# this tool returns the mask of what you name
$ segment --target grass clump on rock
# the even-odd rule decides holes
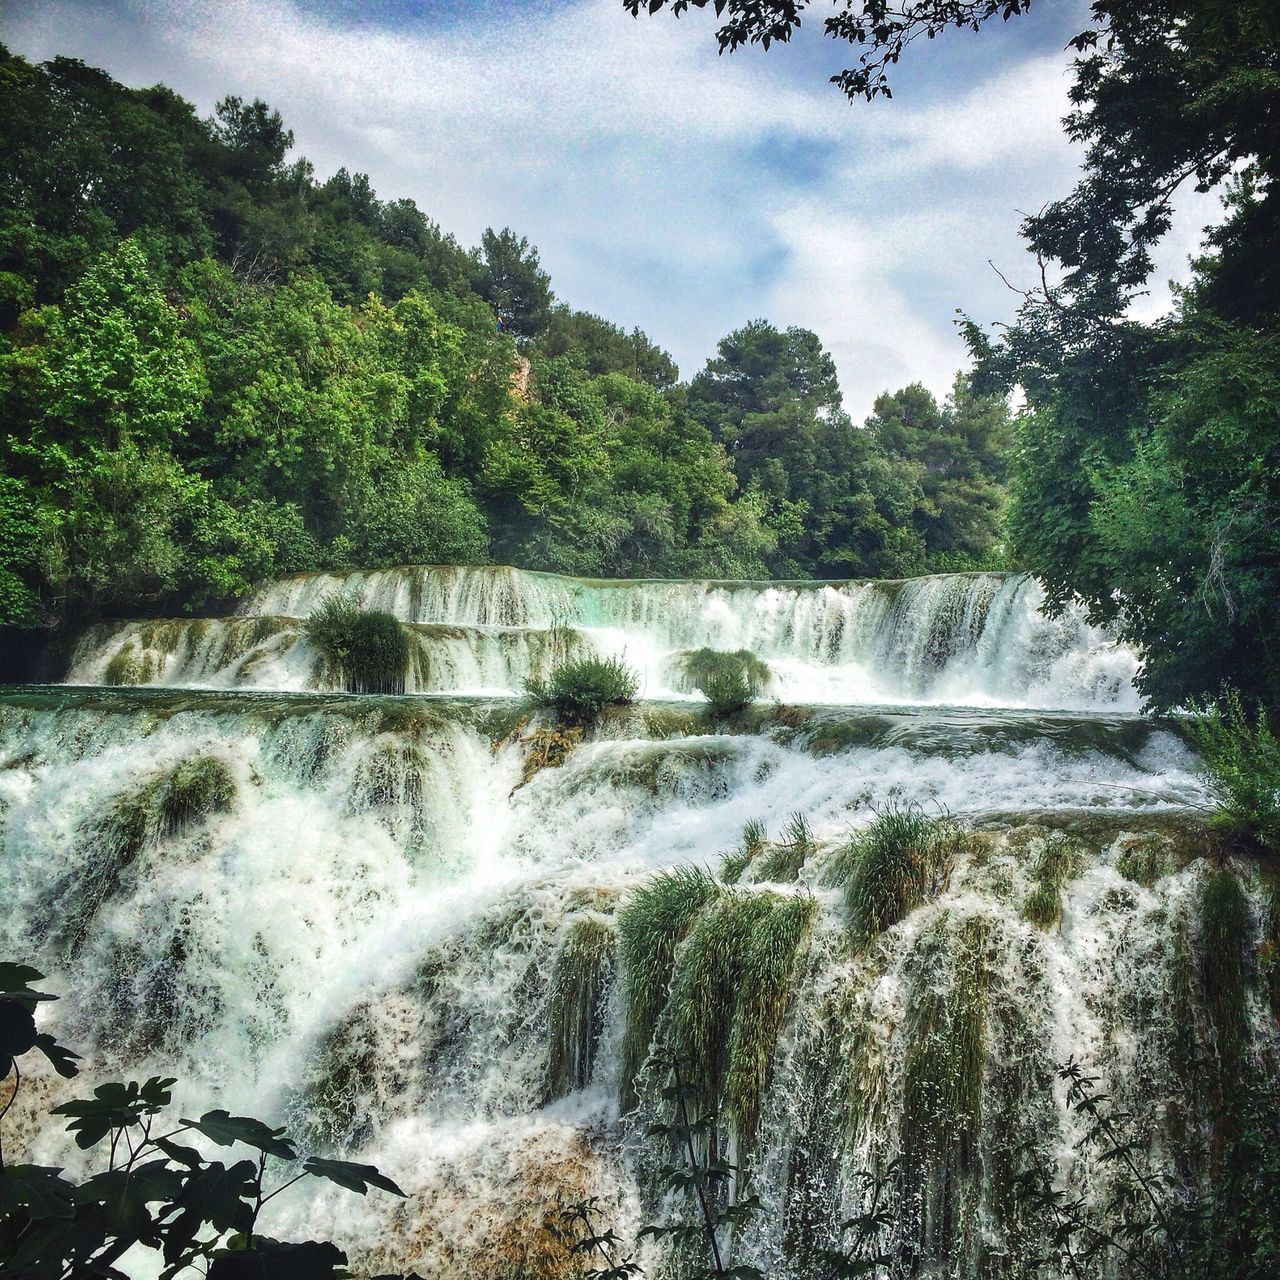
[[[385,612],[363,610],[346,595],[329,595],[304,622],[304,634],[321,652],[329,676],[351,693],[404,694],[411,655],[407,631],[395,616]]]
[[[560,663],[545,680],[535,679],[526,682],[526,690],[536,705],[553,710],[565,721],[574,724],[584,724],[595,720],[606,708],[628,705],[634,701],[638,688],[637,674],[619,658],[603,658],[593,656]]]
[[[835,862],[834,879],[844,887],[850,930],[856,945],[864,947],[923,903],[940,886],[954,858],[964,845],[964,835],[949,815],[929,816],[917,805],[884,809],[867,829],[857,834]]]
[[[550,1039],[547,1086],[548,1100],[560,1097],[586,1086],[590,1080],[603,1025],[605,1001],[613,981],[616,953],[616,937],[611,923],[601,916],[582,915],[570,921],[556,956],[550,983]]]
[[[797,955],[816,911],[815,899],[806,894],[738,890],[722,893],[702,911],[680,952],[671,994],[673,1052],[685,1064],[704,1110],[721,1110],[733,1124],[739,1142],[750,1144],[755,1135],[770,1068],[790,996]]]
[[[1071,839],[1062,833],[1055,833],[1048,837],[1033,870],[1034,884],[1023,904],[1023,918],[1041,928],[1050,929],[1059,923],[1062,912],[1062,888],[1080,872],[1081,861],[1079,849]]]
[[[657,875],[634,893],[619,917],[619,949],[623,971],[623,992],[626,1004],[626,1026],[623,1046],[622,1085],[624,1110],[635,1101],[634,1082],[648,1056],[657,1021],[665,1004],[674,969],[676,950],[706,904],[724,891],[721,885],[707,872],[697,868],[680,868]]]
[[[739,713],[764,691],[773,676],[768,665],[748,650],[722,651],[709,648],[702,648],[685,653],[678,664],[686,679],[707,698],[711,715],[719,719]]]

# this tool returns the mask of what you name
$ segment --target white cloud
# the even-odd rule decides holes
[[[560,297],[626,325],[638,324],[674,352],[687,376],[696,370],[725,332],[755,315],[814,328],[837,357],[848,408],[860,417],[880,390],[918,379],[942,393],[965,356],[951,324],[958,305],[987,320],[1009,315],[1013,300],[985,263],[1022,268],[1018,209],[1036,208],[1069,188],[1076,161],[1057,124],[1066,107],[1065,54],[1039,55],[1002,68],[948,100],[849,107],[819,74],[794,75],[802,48],[718,59],[706,16],[635,22],[616,0],[576,0],[552,12],[539,6],[499,23],[478,13],[446,29],[345,29],[282,0],[183,0],[163,5],[124,0],[116,11],[80,0],[49,0],[11,11],[6,40],[32,57],[68,53],[99,64],[132,84],[164,80],[207,111],[224,92],[263,97],[280,109],[322,176],[341,165],[368,172],[383,197],[408,195],[467,244],[487,225],[511,225],[538,245]]]

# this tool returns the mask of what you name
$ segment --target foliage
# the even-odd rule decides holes
[[[0,177],[0,407],[10,428],[0,440],[0,625],[61,627],[90,616],[160,614],[224,606],[270,575],[306,570],[488,560],[591,576],[759,578],[771,574],[849,577],[971,566],[998,502],[965,457],[946,503],[926,494],[928,476],[914,457],[889,451],[842,413],[831,360],[814,333],[754,322],[725,339],[717,356],[686,389],[671,358],[643,333],[557,303],[535,247],[510,229],[487,230],[468,252],[408,200],[380,200],[365,175],[342,168],[321,184],[305,160],[291,158],[292,132],[264,101],[225,98],[206,121],[168,89],[132,90],[68,58],[37,66],[0,49]],[[727,708],[742,696],[726,682],[718,698]]]
[[[862,50],[857,65],[830,77],[850,99],[892,97],[886,70],[897,63],[909,45],[922,37],[930,40],[955,27],[979,30],[982,24],[997,16],[1005,21],[1030,9],[1031,0],[910,0],[892,5],[888,0],[835,0],[835,11],[822,21],[828,37],[856,45]],[[676,16],[692,7],[702,9],[713,3],[717,17],[729,16],[715,34],[721,53],[756,43],[766,50],[774,43],[786,43],[798,27],[810,0],[623,0],[624,7],[635,17],[643,9],[652,14],[669,5]]]
[[[1218,809],[1209,823],[1233,839],[1260,847],[1269,853],[1280,853],[1280,744],[1260,707],[1249,713],[1238,691],[1228,691],[1216,702],[1203,706],[1190,726],[1190,734],[1200,756],[1203,769],[1202,779]]]
[[[677,1055],[658,1063],[671,1075],[661,1095],[675,1107],[671,1124],[651,1123],[647,1135],[668,1141],[674,1158],[659,1168],[657,1181],[669,1192],[692,1199],[696,1211],[693,1221],[673,1221],[643,1226],[639,1238],[667,1239],[696,1253],[702,1245],[703,1259],[689,1270],[690,1280],[712,1280],[716,1277],[728,1277],[732,1280],[764,1280],[764,1273],[752,1265],[727,1263],[723,1238],[745,1224],[763,1207],[755,1194],[728,1201],[724,1192],[741,1170],[717,1153],[715,1113],[702,1109],[696,1119],[690,1114],[699,1090],[684,1079],[681,1059]]]
[[[347,1256],[331,1244],[320,1242],[284,1243],[258,1233],[258,1220],[265,1203],[307,1176],[323,1179],[363,1195],[372,1187],[403,1197],[400,1187],[372,1166],[317,1157],[303,1158],[298,1174],[270,1190],[266,1183],[267,1159],[292,1165],[300,1156],[284,1130],[218,1109],[195,1119],[165,1117],[174,1079],[151,1077],[144,1082],[99,1084],[91,1097],[61,1103],[51,1114],[67,1117],[78,1148],[103,1152],[103,1169],[77,1184],[60,1168],[0,1162],[0,1267],[15,1280],[65,1280],[84,1275],[123,1277],[116,1263],[135,1247],[159,1254],[165,1278],[203,1267],[211,1280],[229,1280],[248,1275],[285,1274],[318,1279],[338,1276]],[[76,1055],[37,1030],[33,1014],[39,1002],[55,998],[30,986],[43,976],[26,965],[0,963],[0,1066],[14,1081],[7,1111],[23,1082],[17,1059],[38,1048],[65,1079],[77,1075]],[[229,1166],[178,1140],[184,1134],[197,1135],[220,1147],[246,1146],[252,1155]]]
[[[659,874],[640,886],[624,905],[618,927],[626,1024],[622,1053],[622,1099],[624,1110],[636,1101],[635,1081],[650,1054],[655,1029],[668,994],[673,975],[676,951],[704,906],[723,891],[711,874],[696,868],[679,868]]]
[[[1117,1171],[1112,1193],[1101,1204],[1074,1197],[1057,1185],[1057,1166],[1033,1158],[1021,1180],[1020,1193],[1043,1214],[1050,1228],[1051,1252],[1039,1261],[1080,1279],[1110,1258],[1123,1272],[1159,1280],[1264,1280],[1280,1263],[1280,1236],[1270,1198],[1280,1184],[1274,1083],[1248,1083],[1240,1100],[1241,1128],[1228,1138],[1224,1171],[1206,1188],[1186,1188],[1148,1171],[1143,1160],[1147,1142],[1129,1113],[1121,1111],[1074,1058],[1057,1072],[1066,1087],[1066,1105],[1083,1120],[1078,1146]]]
[[[617,940],[608,920],[586,915],[573,918],[556,954],[550,985],[549,1022],[551,1027],[548,1060],[548,1098],[557,1098],[589,1084],[603,1025],[605,1000],[613,981]]]
[[[633,700],[638,688],[638,678],[622,659],[592,656],[564,662],[556,666],[546,679],[531,679],[526,684],[526,690],[536,705],[552,709],[563,719],[573,725],[594,722],[606,708],[629,705]]]
[[[857,945],[864,948],[922,903],[930,891],[938,886],[963,842],[963,835],[953,820],[946,816],[930,817],[917,804],[904,807],[889,807],[879,812],[869,827],[855,836],[836,861],[832,876],[843,886],[851,936]]]
[[[404,692],[410,652],[406,628],[392,615],[387,612],[362,610],[350,597],[334,594],[325,598],[304,622],[304,632],[308,640],[318,648],[334,674],[349,692],[393,694]]]
[[[679,664],[684,676],[707,697],[709,713],[718,718],[739,713],[762,693],[772,679],[772,674],[767,664],[746,649],[731,652],[702,648],[686,652],[680,657]]]

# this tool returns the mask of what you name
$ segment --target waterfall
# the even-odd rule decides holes
[[[243,604],[236,618],[102,623],[83,634],[72,655],[67,683],[299,690],[325,687],[324,665],[306,638],[302,622],[325,598],[341,592],[363,607],[391,613],[409,627],[414,655],[406,687],[411,691],[475,695],[520,694],[526,680],[544,675],[562,635],[580,652],[620,657],[637,670],[646,699],[699,697],[681,675],[682,655],[701,649],[750,650],[770,668],[769,696],[797,704],[901,704],[1136,710],[1138,658],[1131,649],[1090,624],[1077,606],[1052,619],[1042,611],[1043,591],[1029,576],[991,573],[944,575],[893,582],[780,583],[582,580],[499,567],[412,567],[356,573],[300,575],[271,584]]]
[[[408,569],[287,579],[265,589],[231,619],[102,623],[81,637],[66,686],[0,688],[0,954],[38,964],[62,999],[41,1011],[61,1039],[85,1053],[85,1076],[69,1084],[37,1071],[5,1125],[6,1156],[86,1167],[46,1109],[107,1079],[176,1075],[180,1114],[216,1106],[288,1125],[307,1149],[376,1164],[410,1193],[404,1203],[300,1186],[270,1205],[273,1236],[337,1240],[363,1274],[572,1276],[544,1222],[559,1203],[595,1196],[601,1221],[631,1244],[641,1225],[678,1210],[654,1181],[666,1153],[647,1128],[669,1117],[653,1049],[680,1051],[718,1122],[714,1143],[762,1208],[723,1240],[731,1258],[782,1280],[805,1280],[880,1179],[896,1275],[996,1280],[1060,1275],[1029,1262],[1049,1249],[1051,1229],[1014,1190],[1034,1167],[1092,1206],[1123,1190],[1125,1173],[1086,1144],[1056,1069],[1075,1057],[1130,1118],[1145,1170],[1190,1187],[1209,1177],[1229,1110],[1251,1072],[1280,1053],[1280,988],[1260,958],[1274,951],[1280,902],[1251,861],[1223,858],[1200,822],[1207,794],[1177,724],[1133,714],[1135,656],[1073,613],[1047,619],[1034,580],[990,573],[891,583],[610,583],[492,569]],[[397,616],[415,638],[408,695],[353,695],[319,688],[302,620],[335,589]],[[575,737],[509,695],[567,653],[622,653],[644,673],[647,697]],[[711,725],[680,676],[682,653],[747,647],[770,665],[774,693],[729,725]],[[1238,978],[1223,987],[1210,902],[1223,885],[1244,904],[1227,942]],[[928,830],[898,866],[886,822]],[[660,1274],[672,1244],[638,1246],[648,1274]],[[1085,1266],[1090,1280],[1116,1274],[1102,1255]]]

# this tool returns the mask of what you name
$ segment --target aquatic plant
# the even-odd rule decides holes
[[[362,610],[349,596],[333,594],[326,597],[303,623],[304,636],[321,652],[326,675],[353,693],[399,694],[405,691],[411,654],[408,634],[397,618],[387,612]]]
[[[754,879],[758,881],[789,882],[796,881],[806,861],[817,849],[807,818],[800,812],[792,814],[781,840],[762,850],[753,861]]]
[[[906,1201],[918,1205],[920,1217],[915,1230],[919,1246],[926,1259],[939,1259],[964,1255],[978,1197],[964,1188],[977,1176],[977,1145],[982,1116],[986,1061],[988,963],[986,958],[988,921],[975,915],[957,923],[944,916],[920,942],[916,960],[923,972],[912,982],[905,1056],[901,1132],[902,1171],[907,1187]]]
[[[858,834],[834,861],[831,874],[837,884],[843,884],[850,932],[855,944],[863,948],[921,904],[939,885],[964,842],[963,832],[948,815],[930,816],[915,804],[902,807],[894,806],[879,812],[870,826]]]
[[[604,1007],[615,969],[617,939],[611,922],[601,916],[581,915],[570,921],[556,955],[550,983],[547,1100],[558,1098],[589,1083],[603,1023]]]
[[[545,680],[536,678],[526,681],[525,688],[535,705],[551,709],[570,724],[585,724],[594,721],[608,707],[629,705],[638,691],[638,676],[619,658],[603,658],[592,656],[561,663],[556,666]]]
[[[229,812],[234,806],[236,798],[236,782],[227,764],[216,756],[200,755],[181,761],[159,786],[157,796],[157,815],[160,832],[166,835],[178,835],[190,825],[216,813]]]
[[[1231,870],[1223,869],[1213,874],[1202,887],[1199,900],[1201,979],[1205,1007],[1209,1017],[1222,1100],[1228,1107],[1239,1083],[1249,1036],[1246,993],[1245,945],[1251,931],[1249,903],[1238,877]]]
[[[753,860],[768,847],[767,833],[764,824],[757,819],[751,819],[744,826],[738,847],[725,853],[722,859],[719,878],[726,884],[737,882]]]
[[[756,697],[766,689],[772,678],[772,673],[768,665],[749,650],[724,651],[703,647],[682,654],[678,660],[680,670],[692,685],[704,694],[708,692],[707,686],[714,679],[728,677],[740,680],[751,696]]]
[[[1233,690],[1224,694],[1217,702],[1202,706],[1188,731],[1203,763],[1202,779],[1218,809],[1209,824],[1231,838],[1273,854],[1280,853],[1280,741],[1272,730],[1261,706],[1247,711],[1239,693]]]
[[[192,824],[215,813],[231,811],[236,801],[236,782],[227,765],[216,757],[202,755],[187,758],[143,783],[118,793],[99,811],[82,820],[74,836],[79,856],[75,871],[58,882],[49,893],[46,906],[51,918],[50,931],[69,956],[75,954],[81,947],[96,911],[117,892],[127,871],[150,841],[179,834]]]
[[[671,1036],[673,1053],[687,1065],[689,1082],[701,1107],[722,1109],[733,1124],[740,1143],[748,1146],[753,1139],[774,1051],[790,994],[796,956],[817,908],[810,895],[738,890],[724,892],[703,910],[680,951],[671,996]]]
[[[634,892],[620,913],[618,931],[626,1015],[626,1023],[622,1057],[622,1099],[624,1111],[636,1102],[635,1080],[648,1057],[654,1031],[671,983],[676,951],[703,907],[724,890],[709,873],[698,868],[684,867],[658,874]]]
[[[1044,929],[1055,927],[1060,920],[1062,911],[1062,891],[1066,884],[1080,872],[1082,859],[1079,847],[1072,839],[1059,831],[1046,838],[1032,871],[1034,884],[1023,905],[1023,915],[1026,920]]]

